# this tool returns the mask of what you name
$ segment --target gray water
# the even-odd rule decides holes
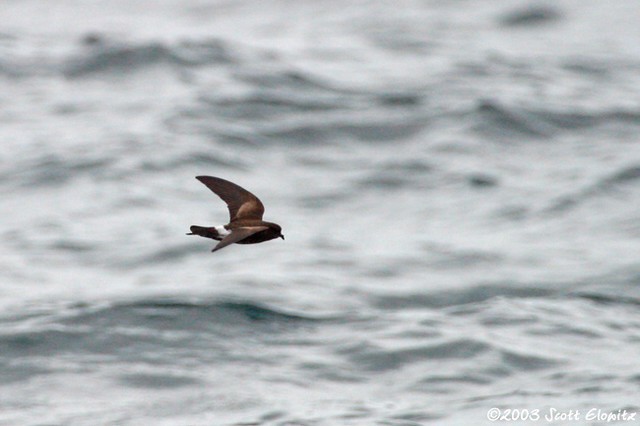
[[[581,419],[558,421],[554,424],[596,424],[587,411],[636,413],[640,408],[640,5],[637,1],[563,0],[545,3],[513,1],[232,1],[168,0],[56,1],[5,1],[0,8],[0,237],[0,425],[302,425],[549,424],[545,419],[489,422],[486,415],[493,406],[505,415],[577,411]],[[219,225],[229,220],[224,203],[193,178],[203,174],[227,178],[258,194],[266,206],[265,219],[281,224],[286,238],[257,245],[234,245],[212,255],[213,241],[184,235],[190,225]]]

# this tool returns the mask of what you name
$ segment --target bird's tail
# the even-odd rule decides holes
[[[219,235],[217,230],[213,227],[205,227],[193,225],[193,226],[189,227],[191,232],[186,234],[187,235],[198,235],[202,237],[216,239]]]

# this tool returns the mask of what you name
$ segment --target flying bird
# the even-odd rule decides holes
[[[230,216],[229,224],[210,227],[205,227],[194,225],[190,227],[190,232],[185,235],[195,235],[220,241],[211,251],[214,252],[234,243],[241,244],[254,244],[278,238],[285,239],[279,224],[263,221],[264,206],[258,198],[250,192],[231,182],[217,177],[205,176],[197,176],[196,178],[222,199],[227,205]]]

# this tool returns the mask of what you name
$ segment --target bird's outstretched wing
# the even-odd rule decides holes
[[[240,227],[232,230],[232,232],[220,241],[211,251],[214,252],[223,248],[229,245],[240,241],[258,232],[263,231],[269,228],[266,226],[254,226],[250,227]]]
[[[196,178],[222,199],[227,204],[230,216],[230,222],[242,219],[252,219],[261,220],[264,213],[264,207],[261,201],[254,195],[240,186],[226,180],[220,178],[208,176],[197,176]]]

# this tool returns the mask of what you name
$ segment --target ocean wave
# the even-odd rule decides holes
[[[7,358],[4,360],[0,354],[0,375],[2,378],[2,384],[8,384],[30,380],[36,377],[52,373],[51,369],[40,366],[32,365],[23,365],[15,366],[16,363]],[[1,339],[0,341],[0,345],[4,345]]]
[[[375,371],[396,370],[417,362],[423,362],[436,359],[461,359],[472,358],[489,349],[489,344],[471,339],[462,338],[457,340],[430,343],[411,348],[397,349],[384,349],[368,346],[358,346],[341,351],[350,360],[351,364],[367,371]]]
[[[421,107],[400,93],[392,94],[386,91],[350,93],[347,89],[341,92],[337,89],[295,88],[295,82],[284,80],[282,87],[268,88],[257,85],[244,94],[215,96],[208,94],[200,96],[198,104],[187,112],[179,113],[170,120],[173,126],[203,132],[217,138],[228,139],[235,136],[243,141],[257,141],[254,145],[272,142],[295,142],[299,144],[310,144],[339,141],[345,138],[374,143],[407,139],[421,132],[429,123]]]
[[[584,188],[569,194],[561,196],[552,201],[549,206],[542,211],[544,215],[560,213],[570,210],[595,197],[610,195],[614,190],[620,190],[627,186],[637,185],[640,180],[640,165],[632,164],[634,165],[624,166],[609,174],[603,176],[596,182]]]
[[[423,186],[424,179],[419,178],[428,176],[433,170],[433,166],[424,160],[418,159],[409,159],[396,161],[384,162],[375,167],[375,170],[369,173],[364,177],[358,179],[356,185],[364,189],[369,189],[386,192],[386,191],[401,188],[409,188],[416,185]],[[430,186],[436,186],[432,182]]]
[[[226,153],[217,151],[213,154],[211,150],[207,150],[197,149],[184,154],[182,152],[176,155],[152,159],[148,158],[141,158],[134,166],[137,170],[152,172],[174,171],[179,168],[186,167],[193,169],[200,168],[207,168],[239,170],[245,169],[244,164]]]
[[[220,40],[209,40],[198,42],[186,41],[173,45],[169,45],[158,42],[137,43],[112,41],[101,36],[90,35],[85,37],[81,52],[72,57],[65,60],[62,66],[62,73],[69,78],[80,77],[103,72],[126,71],[130,72],[139,68],[161,64],[187,66],[195,66],[215,64],[228,64],[234,61],[233,56],[225,43]]]
[[[184,40],[173,43],[161,41],[140,41],[112,39],[105,35],[88,34],[74,47],[61,56],[50,55],[25,57],[19,53],[5,56],[0,62],[0,75],[12,78],[20,78],[47,75],[61,75],[70,79],[115,73],[119,74],[141,70],[158,65],[164,65],[170,67],[195,67],[211,65],[226,65],[235,63],[236,59],[232,49],[225,41],[217,39]]]
[[[503,366],[516,372],[533,371],[551,368],[559,366],[563,364],[562,361],[554,359],[550,357],[544,357],[537,355],[519,352],[512,350],[500,350],[500,356]]]
[[[585,299],[595,302],[599,304],[608,305],[615,304],[640,306],[640,296],[637,297],[621,295],[617,295],[601,293],[593,291],[578,291],[573,293],[574,296]]]
[[[388,294],[384,295],[372,296],[371,300],[374,306],[383,309],[389,309],[393,310],[401,308],[407,309],[424,308],[440,308],[477,303],[498,297],[519,298],[542,298],[556,294],[557,290],[547,286],[543,287],[536,285],[527,286],[522,284],[508,283],[496,283],[494,284],[483,284],[458,290],[446,290],[429,293],[415,293],[399,295]]]
[[[320,93],[307,93],[289,89],[268,90],[261,88],[254,92],[236,97],[226,96],[216,97],[208,95],[200,98],[201,101],[215,109],[219,114],[231,117],[240,117],[246,119],[263,119],[284,114],[327,111],[346,108],[345,99],[341,96],[332,96]]]
[[[507,137],[516,135],[520,135],[532,137],[549,137],[554,131],[553,127],[538,118],[535,114],[517,107],[504,105],[497,101],[493,100],[481,100],[472,113],[479,119],[475,126],[476,131],[500,137]]]
[[[86,326],[111,324],[116,325],[124,325],[131,323],[145,324],[144,319],[162,318],[179,320],[185,314],[189,314],[192,320],[199,318],[203,319],[202,323],[213,323],[209,321],[204,321],[207,317],[216,318],[218,323],[225,322],[239,324],[237,320],[241,318],[250,322],[292,322],[314,322],[322,319],[306,315],[290,313],[251,302],[237,301],[184,301],[179,299],[165,298],[143,299],[132,302],[86,303],[76,303],[65,306],[54,306],[50,308],[44,308],[31,312],[22,312],[19,316],[10,318],[11,324],[16,324],[23,321],[33,324],[59,324],[66,326],[77,324],[82,324]],[[0,323],[7,323],[7,318],[0,318]]]
[[[140,153],[127,153],[125,144],[115,149],[119,152],[96,149],[86,153],[79,153],[69,150],[66,154],[62,152],[55,152],[40,153],[1,165],[0,172],[4,184],[21,187],[63,187],[69,185],[78,178],[89,178],[97,180],[110,180],[121,181],[128,177],[138,176],[143,173],[174,172],[182,167],[190,170],[212,168],[230,170],[243,170],[246,166],[232,153],[216,151],[201,148],[182,150],[174,155],[158,156],[149,153],[153,148]]]
[[[425,119],[419,116],[414,117],[404,114],[393,115],[389,114],[351,113],[353,114],[334,114],[300,120],[291,120],[265,126],[258,132],[272,140],[291,141],[305,141],[312,143],[323,141],[330,141],[341,140],[346,137],[351,139],[370,143],[402,140],[410,137],[418,133],[427,125]]]
[[[108,323],[119,324],[121,320],[135,324],[145,324],[153,328],[155,320],[159,320],[165,326],[170,326],[172,322],[175,327],[182,327],[201,326],[208,327],[208,324],[219,324],[227,323],[239,325],[244,323],[248,324],[252,322],[269,323],[292,323],[311,321],[315,322],[316,318],[283,312],[276,309],[249,302],[218,301],[210,302],[195,302],[175,300],[143,300],[130,303],[120,303],[97,309],[85,309],[65,319],[64,323]],[[184,322],[185,317],[190,321]],[[146,323],[146,319],[151,321]]]
[[[471,173],[466,176],[466,180],[471,187],[479,189],[491,188],[499,185],[499,181],[498,178],[489,174],[481,173]]]
[[[333,144],[346,139],[374,143],[391,142],[410,138],[423,130],[428,124],[424,117],[419,115],[412,116],[405,113],[392,114],[387,112],[342,112],[334,110],[311,114],[286,114],[270,121],[264,117],[259,120],[248,119],[244,114],[244,110],[240,107],[233,121],[216,119],[217,111],[200,113],[198,118],[190,117],[184,120],[172,119],[173,125],[210,136],[214,139],[230,143],[240,142],[244,145],[254,146],[277,143],[279,144],[294,143],[298,145]]]
[[[258,70],[246,69],[247,70],[239,69],[234,73],[235,80],[246,83],[250,86],[282,90],[285,89],[294,90],[298,92],[325,92],[343,92],[329,83],[309,73],[287,68],[279,68],[277,69],[262,69]]]
[[[176,388],[189,387],[202,384],[203,380],[197,377],[185,374],[167,373],[139,373],[122,374],[118,377],[118,381],[124,386],[127,387],[145,389],[171,389]]]
[[[18,184],[24,187],[41,186],[55,186],[67,184],[69,180],[78,176],[101,176],[116,163],[116,158],[108,156],[103,153],[99,156],[88,155],[86,156],[74,156],[64,157],[59,154],[48,153],[6,165],[7,169],[2,170],[2,175],[11,176],[8,180],[14,184]]]
[[[214,347],[220,344],[213,340],[233,337],[241,339],[245,336],[252,336],[257,332],[270,334],[281,333],[317,323],[324,319],[283,311],[251,302],[233,301],[196,302],[176,300],[142,300],[134,302],[99,304],[76,304],[72,306],[54,308],[30,314],[23,313],[18,317],[0,319],[0,345],[3,349],[0,358],[12,358],[24,356],[41,356],[54,353],[96,353],[106,355],[126,354],[134,347],[138,348],[139,356],[144,357],[155,347],[180,347],[193,339],[203,339]]]
[[[500,20],[500,24],[506,27],[514,27],[533,26],[551,23],[560,20],[563,16],[561,12],[557,9],[549,6],[531,6],[511,11],[502,16]]]
[[[526,110],[540,120],[563,130],[570,130],[590,128],[611,123],[634,124],[640,126],[640,110],[615,108],[607,108],[599,110],[576,112],[560,111],[556,110],[535,108]]]
[[[556,135],[559,131],[586,129],[613,123],[632,124],[640,126],[640,110],[608,109],[581,112],[556,110],[548,108],[526,107],[511,105],[495,100],[480,100],[470,113],[475,120],[474,130],[498,138],[510,137],[518,135],[526,137],[546,139]]]

